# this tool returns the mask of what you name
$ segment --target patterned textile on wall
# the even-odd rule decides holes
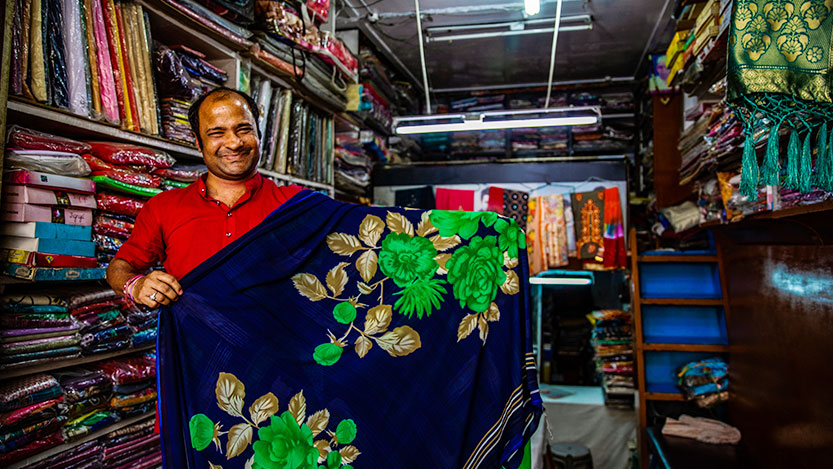
[[[592,191],[572,194],[572,208],[574,217],[576,238],[576,248],[579,259],[594,259],[602,262],[603,240],[604,202],[605,192],[603,188]]]

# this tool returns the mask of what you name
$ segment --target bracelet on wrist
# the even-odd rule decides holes
[[[132,291],[135,284],[145,275],[137,274],[129,279],[123,286],[123,294],[132,301],[136,301]]]

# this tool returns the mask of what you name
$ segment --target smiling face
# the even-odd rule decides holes
[[[211,174],[221,179],[233,181],[246,180],[254,174],[259,160],[259,144],[255,119],[245,100],[236,93],[210,95],[201,105],[199,111],[199,129],[202,142],[200,147],[207,168]]]

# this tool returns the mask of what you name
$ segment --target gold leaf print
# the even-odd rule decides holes
[[[499,321],[500,317],[500,312],[498,307],[496,303],[492,302],[487,310],[484,314],[487,321],[491,322],[495,322]]]
[[[397,357],[409,355],[421,347],[420,335],[415,330],[408,326],[402,326],[386,333],[377,339],[377,344],[392,356]]]
[[[392,306],[388,305],[380,305],[370,309],[367,313],[365,321],[364,330],[365,334],[372,335],[386,331],[390,324],[392,317]]]
[[[395,233],[404,233],[413,236],[414,234],[414,228],[412,223],[402,214],[388,211],[386,219],[388,228]]]
[[[212,469],[223,469],[222,466],[213,464],[209,460],[209,468]]]
[[[478,322],[479,336],[484,345],[487,338],[489,328],[488,323],[484,315],[478,315]]]
[[[374,288],[367,284],[363,282],[358,282],[358,288],[361,294],[366,295],[368,295],[373,292]]]
[[[384,230],[385,226],[384,222],[379,217],[372,215],[367,215],[361,224],[359,230],[359,238],[366,244],[371,247],[376,247],[379,240]]]
[[[249,413],[254,424],[257,425],[266,420],[271,416],[276,414],[279,408],[279,402],[276,396],[270,392],[257,399],[249,408]]]
[[[510,269],[513,269],[517,267],[519,262],[517,258],[511,258],[508,254],[508,252],[504,252],[504,266]]]
[[[314,437],[321,433],[321,432],[325,430],[329,422],[330,413],[327,409],[323,409],[314,413],[307,421],[307,425],[312,432],[312,436]]]
[[[826,18],[829,12],[828,7],[820,3],[807,1],[801,5],[800,10],[805,22],[810,29],[813,30],[817,29]]]
[[[306,411],[306,401],[303,395],[303,391],[301,391],[293,397],[289,403],[289,411],[298,423],[299,426],[303,424],[306,417],[305,415]]]
[[[360,359],[362,358],[368,353],[372,346],[372,341],[366,337],[360,336],[355,343],[355,350]]]
[[[232,426],[228,433],[227,452],[227,459],[230,459],[240,454],[245,450],[246,450],[251,442],[253,433],[252,428],[248,423],[243,423]]]
[[[254,461],[254,456],[253,456],[245,463],[244,468],[245,469],[253,469]]]
[[[458,342],[467,337],[473,332],[477,324],[477,314],[469,314],[464,317],[458,327]]]
[[[347,283],[348,277],[345,271],[345,267],[350,264],[346,262],[340,263],[329,271],[326,277],[326,282],[327,286],[332,292],[335,297],[339,296],[342,292]]]
[[[433,259],[437,261],[439,266],[437,270],[437,274],[441,275],[445,275],[447,272],[446,265],[447,261],[451,258],[452,255],[448,253],[443,253],[438,255]]]
[[[327,292],[323,284],[314,275],[307,273],[301,273],[292,277],[292,280],[296,289],[302,295],[313,301],[318,301],[328,297]]]
[[[431,223],[430,218],[430,211],[422,212],[421,220],[417,228],[417,235],[421,237],[425,237],[429,235],[438,231],[438,229]]]
[[[519,293],[519,280],[518,275],[513,271],[511,270],[506,273],[507,275],[506,279],[504,283],[500,288],[505,294],[512,295]]]
[[[218,407],[233,416],[242,416],[243,400],[245,397],[245,388],[242,382],[236,378],[233,374],[220,372],[218,378],[215,391],[217,399]]]
[[[349,256],[362,249],[359,239],[352,235],[344,233],[332,233],[327,236],[326,241],[331,250],[335,253],[341,255]]]
[[[339,453],[341,454],[342,458],[344,464],[350,464],[355,461],[356,458],[361,454],[357,448],[351,445],[344,447],[340,449]]]
[[[356,260],[356,267],[364,282],[370,282],[377,272],[378,262],[378,257],[375,251],[367,250]]]
[[[314,446],[319,452],[319,457],[318,462],[322,463],[326,460],[328,452],[331,452],[331,449],[327,441],[323,440],[319,440],[314,442]]]
[[[768,2],[764,7],[763,12],[773,31],[778,31],[791,17],[794,11],[794,5],[791,3],[783,1]]]
[[[445,238],[440,236],[441,235],[437,235],[430,238],[434,246],[437,251],[443,251],[454,248],[460,244],[461,238],[457,235],[450,237]]]

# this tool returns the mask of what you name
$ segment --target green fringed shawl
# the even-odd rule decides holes
[[[729,41],[727,78],[729,103],[743,123],[746,138],[742,158],[741,192],[752,199],[757,198],[757,184],[777,185],[780,180],[779,130],[783,127],[791,129],[787,153],[787,168],[784,186],[808,193],[815,186],[828,190],[833,190],[833,135],[828,135],[827,120],[833,120],[833,99],[831,41],[833,30],[833,0],[737,0],[734,4]],[[759,171],[755,147],[754,129],[762,125],[769,128],[766,151]],[[813,169],[813,142],[815,142],[815,173]]]

